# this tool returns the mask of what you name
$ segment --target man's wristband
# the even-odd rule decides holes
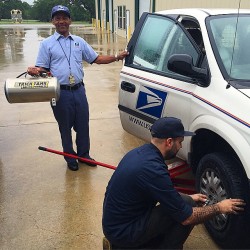
[[[115,55],[115,60],[118,61],[119,61],[119,59],[117,53]]]

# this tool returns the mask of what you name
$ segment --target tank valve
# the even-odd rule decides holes
[[[56,99],[54,98],[52,98],[51,101],[52,106],[56,106]]]

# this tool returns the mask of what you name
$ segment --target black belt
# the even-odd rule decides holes
[[[82,82],[75,84],[71,86],[72,85],[60,85],[60,89],[63,90],[76,90],[82,86],[80,85],[84,85],[84,83]]]

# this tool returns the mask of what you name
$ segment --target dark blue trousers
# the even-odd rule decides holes
[[[134,249],[138,250],[141,249],[145,250],[148,249],[165,249],[163,250],[169,249],[173,250],[174,249],[183,249],[183,245],[186,240],[193,229],[193,225],[189,225],[185,226],[173,220],[171,216],[166,213],[165,209],[160,205],[156,205],[153,209],[148,222],[147,226],[143,235],[133,244],[125,246],[121,243],[116,245],[112,243],[112,249],[116,250],[120,250],[125,249],[123,250]],[[196,204],[190,196],[181,193],[182,198],[189,204],[194,207]]]
[[[85,157],[89,155],[90,144],[89,133],[89,109],[84,85],[80,85],[82,86],[76,90],[61,90],[59,99],[56,104],[56,106],[52,106],[53,113],[58,124],[62,142],[63,152],[71,154],[76,154],[81,157]],[[72,127],[76,133],[76,146],[77,152],[74,151],[72,140]],[[76,161],[76,160],[68,157],[64,157],[68,163],[72,163]]]

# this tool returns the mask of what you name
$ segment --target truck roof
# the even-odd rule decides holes
[[[212,9],[194,8],[187,8],[183,9],[173,9],[165,10],[157,12],[157,13],[162,14],[182,14],[196,16],[208,16],[213,15],[230,14],[236,14],[240,13],[241,14],[245,13],[248,14],[250,13],[250,9],[224,9],[220,8]]]

